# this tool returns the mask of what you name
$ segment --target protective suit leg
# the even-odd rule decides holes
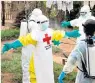
[[[33,46],[29,45],[30,46],[23,47],[22,50],[22,58],[21,56],[22,60],[22,71],[23,75],[22,80],[23,82],[21,83],[30,83],[30,79],[29,70],[29,66],[30,58],[32,55],[33,50]]]
[[[30,60],[29,67],[30,80],[31,83],[37,83],[36,80],[35,70],[34,65],[34,54],[32,54],[32,56]]]

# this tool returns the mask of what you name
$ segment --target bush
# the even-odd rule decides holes
[[[13,25],[17,27],[20,27],[21,20],[25,19],[25,10],[22,10],[21,12],[17,14],[15,21]]]
[[[9,29],[7,30],[2,30],[1,33],[1,41],[8,40],[10,40],[18,38],[19,34],[19,29]]]

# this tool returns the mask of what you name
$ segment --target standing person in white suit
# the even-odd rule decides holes
[[[81,41],[80,40],[85,38],[85,34],[84,33],[82,24],[86,22],[86,20],[91,19],[95,20],[95,17],[91,15],[91,11],[88,5],[84,5],[80,10],[80,14],[79,18],[73,19],[75,20],[67,21],[63,21],[61,24],[61,25],[63,28],[66,27],[71,26],[75,26],[79,27],[79,32],[81,35],[78,39],[77,37],[77,42]]]
[[[2,54],[3,53],[6,51],[10,50],[12,48],[14,49],[20,47],[26,46],[30,44],[34,45],[35,47],[34,52],[32,52],[32,56],[30,57],[29,64],[29,71],[30,83],[54,83],[54,78],[53,67],[53,63],[52,48],[52,40],[54,44],[55,41],[55,44],[53,45],[59,45],[59,43],[57,42],[56,44],[56,41],[59,41],[63,38],[66,36],[64,35],[68,36],[67,33],[68,32],[62,31],[58,31],[60,30],[54,31],[53,30],[49,28],[49,19],[44,15],[40,15],[39,17],[38,15],[37,22],[32,23],[35,24],[36,29],[33,29],[31,33],[30,33],[25,36],[20,36],[16,41],[9,43],[4,44],[4,46],[2,50]],[[78,34],[78,32],[75,33],[75,32],[71,32],[73,33]],[[74,37],[73,35],[72,37]]]
[[[29,65],[30,57],[32,56],[32,52],[34,52],[35,47],[31,44],[27,46],[24,46],[22,49],[22,54],[21,58],[22,62],[22,72],[23,74],[22,83],[30,83],[30,79],[29,70]],[[34,21],[35,22],[36,22],[36,18],[41,15],[42,15],[42,11],[40,9],[36,8],[32,11],[32,13],[29,18],[27,23],[27,21],[22,21],[21,23],[20,32],[20,36],[24,36],[28,33],[32,32],[32,30],[36,28],[35,25]]]
[[[66,74],[70,73],[71,72],[72,72],[76,65],[78,68],[79,69],[77,74],[75,83],[95,83],[95,63],[94,65],[95,61],[95,35],[94,37],[95,29],[95,20],[89,19],[83,24],[84,30],[84,34],[85,32],[86,39],[82,40],[78,43],[77,44],[69,56],[67,60],[67,62],[64,67],[62,72],[61,73],[58,78],[59,83],[64,83],[63,80],[66,76]]]

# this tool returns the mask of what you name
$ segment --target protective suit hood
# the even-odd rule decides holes
[[[36,22],[36,16],[35,15],[31,15],[29,18],[29,21],[33,21]]]
[[[36,8],[32,11],[32,15],[33,15],[37,16],[42,15],[42,11],[38,8]]]
[[[88,5],[84,5],[81,9],[80,12],[90,12],[90,9]]]
[[[91,15],[90,9],[88,5],[85,5],[81,8],[80,13],[80,17],[85,18],[90,17],[88,16],[92,16]]]
[[[49,27],[49,19],[44,15],[40,15],[39,17],[38,15],[37,22],[38,25],[40,30],[44,31],[45,30]]]
[[[42,15],[42,11],[40,9],[36,8],[35,8],[32,12],[29,17],[29,20],[33,20],[36,21],[36,18],[41,15]]]

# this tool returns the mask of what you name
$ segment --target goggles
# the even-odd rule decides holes
[[[39,21],[38,20],[37,24],[42,24],[46,22],[48,22],[48,20],[46,20],[41,22]]]

